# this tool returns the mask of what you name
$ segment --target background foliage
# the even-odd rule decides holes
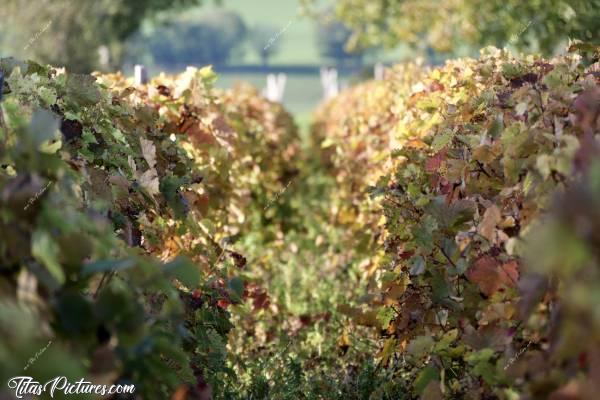
[[[393,47],[402,42],[408,42],[417,46],[429,45],[442,52],[455,51],[464,43],[476,46],[494,45],[501,46],[511,45],[521,50],[540,51],[546,54],[552,54],[562,43],[566,43],[569,38],[584,40],[597,43],[600,38],[599,26],[595,17],[600,9],[600,2],[580,0],[572,1],[557,0],[547,1],[484,1],[476,0],[436,1],[400,0],[396,1],[378,0],[342,0],[335,3],[336,16],[354,32],[348,43],[349,48],[358,48],[382,45]],[[313,10],[321,3],[314,0],[302,0],[306,7]]]

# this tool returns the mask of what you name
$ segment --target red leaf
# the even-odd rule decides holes
[[[425,164],[425,167],[426,171],[431,173],[434,172],[438,171],[441,166],[446,159],[447,151],[448,150],[444,149],[428,159]]]
[[[445,89],[444,85],[439,82],[438,80],[434,80],[429,86],[429,91],[432,92],[438,91],[442,91]]]
[[[227,300],[225,299],[221,299],[217,301],[217,306],[225,310],[228,308],[231,303]]]
[[[250,283],[252,284],[247,284],[245,288],[244,297],[252,299],[253,303],[253,311],[257,311],[263,309],[267,309],[270,304],[270,299],[266,291],[260,287],[256,284]]]

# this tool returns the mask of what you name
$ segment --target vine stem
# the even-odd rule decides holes
[[[104,272],[100,281],[93,295],[93,298],[96,299],[99,292],[104,285],[105,280],[112,271],[108,271]]]
[[[6,128],[6,126],[4,118],[3,109],[1,102],[0,103],[0,129],[1,127],[4,131]]]
[[[455,269],[458,269],[457,265],[456,265],[446,253],[442,247],[440,245],[436,245],[436,246],[448,261]]]
[[[199,226],[201,230],[215,248],[219,254],[219,255],[215,263],[215,265],[217,265],[227,250],[226,246],[222,247],[221,246],[210,233],[208,229],[200,222],[198,222],[198,226]]]
[[[7,128],[6,125],[5,121],[3,108],[2,103],[2,82],[1,73],[0,76],[0,128],[1,128],[6,131]]]

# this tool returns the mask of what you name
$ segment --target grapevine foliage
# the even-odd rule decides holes
[[[254,89],[244,86],[225,91],[212,88],[216,75],[208,68],[189,68],[179,76],[159,76],[139,87],[119,74],[78,75],[30,62],[1,59],[0,70],[6,77],[0,119],[0,297],[0,365],[0,379],[29,374],[42,382],[59,375],[102,383],[135,383],[141,398],[430,399],[593,398],[598,391],[600,334],[598,257],[600,221],[596,205],[600,196],[600,91],[597,70],[598,51],[580,43],[567,54],[548,59],[486,48],[479,59],[459,59],[432,70],[416,64],[393,66],[382,81],[364,82],[323,105],[316,115],[309,154],[302,157],[294,121],[283,108],[260,97]]]
[[[597,307],[597,260],[592,242],[597,232],[594,217],[574,204],[591,205],[594,184],[580,183],[599,153],[596,135],[600,91],[597,77],[574,45],[570,54],[547,60],[537,56],[517,56],[492,48],[483,50],[480,58],[448,61],[443,67],[401,76],[392,73],[407,66],[396,67],[383,82],[374,82],[352,89],[324,106],[316,127],[325,159],[341,186],[340,202],[368,205],[363,191],[379,173],[378,182],[369,189],[372,200],[378,200],[385,223],[379,244],[382,253],[369,296],[362,297],[362,305],[342,307],[355,324],[377,327],[381,337],[380,350],[375,356],[381,366],[389,368],[397,382],[406,382],[405,392],[429,398],[513,398],[523,393],[538,398],[574,392],[589,399],[595,385],[592,373],[598,354],[598,321],[591,311]],[[373,231],[375,204],[354,213],[359,226],[350,235]],[[562,207],[556,207],[555,216],[549,217],[553,197],[562,192]],[[574,321],[580,316],[586,323],[586,336]]]
[[[232,327],[228,307],[249,295],[241,271],[248,261],[229,245],[249,224],[252,209],[263,209],[267,193],[281,189],[297,153],[295,125],[281,106],[270,103],[247,88],[225,93],[211,89],[215,76],[209,68],[189,70],[177,77],[161,76],[145,87],[134,87],[120,76],[97,76],[73,74],[50,67],[3,58],[0,68],[6,77],[1,132],[0,223],[0,330],[4,338],[0,352],[2,380],[22,374],[18,363],[49,342],[46,356],[28,366],[28,374],[43,382],[61,374],[73,379],[85,376],[96,382],[135,382],[137,391],[146,398],[166,398],[175,392],[199,397],[219,389],[219,382],[235,373],[227,364],[227,335]]]

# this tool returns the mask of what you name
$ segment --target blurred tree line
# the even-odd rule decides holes
[[[281,47],[280,28],[266,24],[248,27],[237,13],[223,9],[204,10],[200,15],[181,11],[203,4],[228,4],[225,0],[3,0],[0,10],[0,49],[4,54],[68,67],[71,71],[112,70],[122,68],[123,64],[141,62],[151,65],[215,64],[222,65],[240,60],[249,47],[265,66]],[[317,22],[319,51],[323,59],[338,65],[360,65],[366,52],[409,43],[435,61],[439,55],[453,56],[476,50],[483,45],[507,46],[526,51],[539,51],[546,54],[554,53],[571,39],[600,42],[600,0],[330,0],[323,11],[317,10],[322,3],[317,0],[301,0]]]
[[[207,9],[199,13],[188,13],[188,8],[204,4],[219,5],[227,1],[211,0],[4,0],[0,10],[0,44],[1,56],[13,56],[66,67],[75,72],[106,71],[120,69],[126,64],[141,63],[163,67],[187,65],[225,65],[242,59],[246,49],[251,49],[265,66],[281,47],[281,28],[264,23],[249,27],[236,12],[220,8]],[[318,47],[323,58],[337,65],[361,64],[363,51],[351,53],[345,50],[345,45],[352,32],[339,22],[331,19],[332,13],[327,18],[319,18],[316,23],[319,34]]]
[[[166,20],[159,21],[135,33],[128,42],[127,49],[127,57],[133,60],[142,61],[147,64],[172,65],[208,64],[225,65],[233,58],[240,58],[248,31],[247,27],[241,17],[236,12],[219,9],[205,11],[199,18],[189,17],[185,14],[173,16],[168,16]]]
[[[106,69],[119,65],[124,53],[125,43],[139,28],[144,20],[162,11],[178,9],[200,4],[202,0],[76,0],[2,0],[0,11],[0,45],[15,55],[35,59],[56,65],[65,65],[75,71],[88,71],[102,67]],[[100,47],[105,50],[99,52]]]
[[[249,47],[258,57],[264,66],[268,65],[270,60],[280,49],[285,39],[282,35],[290,25],[291,21],[286,26],[280,27],[266,23],[248,27],[240,15],[233,11],[222,9],[205,10],[198,18],[184,14],[175,16],[171,15],[164,22],[144,27],[130,39],[127,54],[132,60],[142,60],[148,64],[155,63],[160,65],[179,64],[183,65],[200,64],[226,65],[233,61],[242,59],[245,50]],[[324,61],[340,66],[345,65],[360,65],[365,51],[361,50],[351,52],[345,49],[345,45],[352,32],[333,18],[333,14],[329,13],[315,20],[318,33],[317,46]]]

